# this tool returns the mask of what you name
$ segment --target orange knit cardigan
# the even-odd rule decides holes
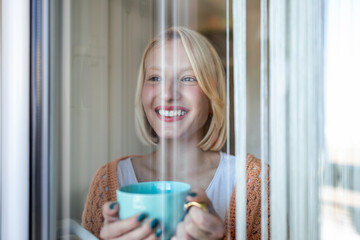
[[[118,188],[117,171],[117,167],[118,161],[126,159],[132,156],[126,156],[110,162],[100,167],[97,171],[90,186],[82,217],[82,226],[99,238],[100,229],[101,229],[103,225],[102,206],[108,201],[116,201],[116,189]],[[247,176],[247,207],[246,211],[247,219],[247,240],[261,240],[261,180],[260,176],[261,170],[261,161],[248,153],[246,166]],[[226,230],[224,239],[236,239],[235,233],[236,221],[236,206],[235,191],[233,191],[225,222]]]

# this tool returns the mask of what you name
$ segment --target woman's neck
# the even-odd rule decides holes
[[[188,144],[184,142],[182,143],[178,142],[169,142],[163,143],[158,145],[158,150],[153,153],[153,165],[157,168],[153,170],[155,170],[160,179],[158,180],[165,180],[169,179],[183,181],[188,178],[190,179],[200,175],[204,172],[209,170],[218,165],[219,155],[217,152],[208,151],[204,151],[192,143]]]
[[[215,151],[204,151],[193,143],[179,142],[181,141],[171,142],[168,141],[158,144],[158,149],[152,153],[143,157],[143,158],[133,160],[133,163],[137,177],[139,181],[151,181],[168,180],[188,182],[193,186],[197,186],[206,188],[210,182],[218,166],[220,158],[219,152]]]
[[[156,161],[157,163],[161,163],[165,162],[165,163],[169,168],[174,167],[174,168],[183,167],[188,164],[195,166],[201,165],[205,158],[206,153],[194,143],[183,141],[184,142],[176,141],[165,141],[158,144],[158,150],[154,152]]]

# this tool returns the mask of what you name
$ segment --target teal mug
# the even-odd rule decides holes
[[[138,213],[145,213],[150,218],[155,218],[159,220],[163,229],[162,239],[170,239],[175,233],[177,225],[183,218],[186,213],[186,197],[190,189],[190,185],[185,183],[172,181],[155,181],[153,182],[146,182],[128,185],[120,188],[117,191],[117,200],[120,206],[119,211],[120,219],[126,219]]]

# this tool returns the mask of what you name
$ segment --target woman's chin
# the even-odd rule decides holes
[[[163,139],[163,141],[182,141],[185,139],[177,135],[171,134],[173,135],[166,135],[160,136],[160,139]]]
[[[177,130],[179,131],[175,131],[172,129],[166,129],[163,131],[156,131],[158,136],[159,136],[160,143],[164,141],[169,142],[173,141],[176,142],[183,143],[181,142],[188,143],[192,143],[192,144],[200,142],[203,136],[203,132],[202,130],[196,131],[198,132],[189,131],[182,129]]]
[[[185,132],[185,134],[170,132],[172,133],[158,134],[161,143],[161,140],[166,141],[179,141],[177,142],[188,141],[189,139],[188,133],[187,135]]]

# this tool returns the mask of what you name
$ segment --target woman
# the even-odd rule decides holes
[[[226,104],[224,72],[220,59],[212,45],[199,33],[182,27],[170,28],[170,29],[150,42],[144,52],[140,67],[135,104],[136,120],[139,134],[145,143],[156,145],[158,150],[144,156],[126,156],[102,166],[97,172],[91,185],[83,215],[83,226],[102,239],[158,239],[162,232],[159,221],[155,219],[146,219],[146,215],[140,213],[128,219],[119,219],[115,192],[118,187],[139,182],[169,180],[188,182],[192,187],[192,191],[187,198],[188,201],[194,201],[204,204],[210,211],[206,212],[192,206],[182,222],[178,224],[176,234],[172,239],[219,239],[229,236],[233,238],[235,234],[235,196],[233,192],[235,185],[235,157],[219,152],[226,140]],[[260,161],[248,154],[247,165],[248,190],[247,197],[247,231],[248,239],[260,239],[260,207],[261,203],[260,184]]]

